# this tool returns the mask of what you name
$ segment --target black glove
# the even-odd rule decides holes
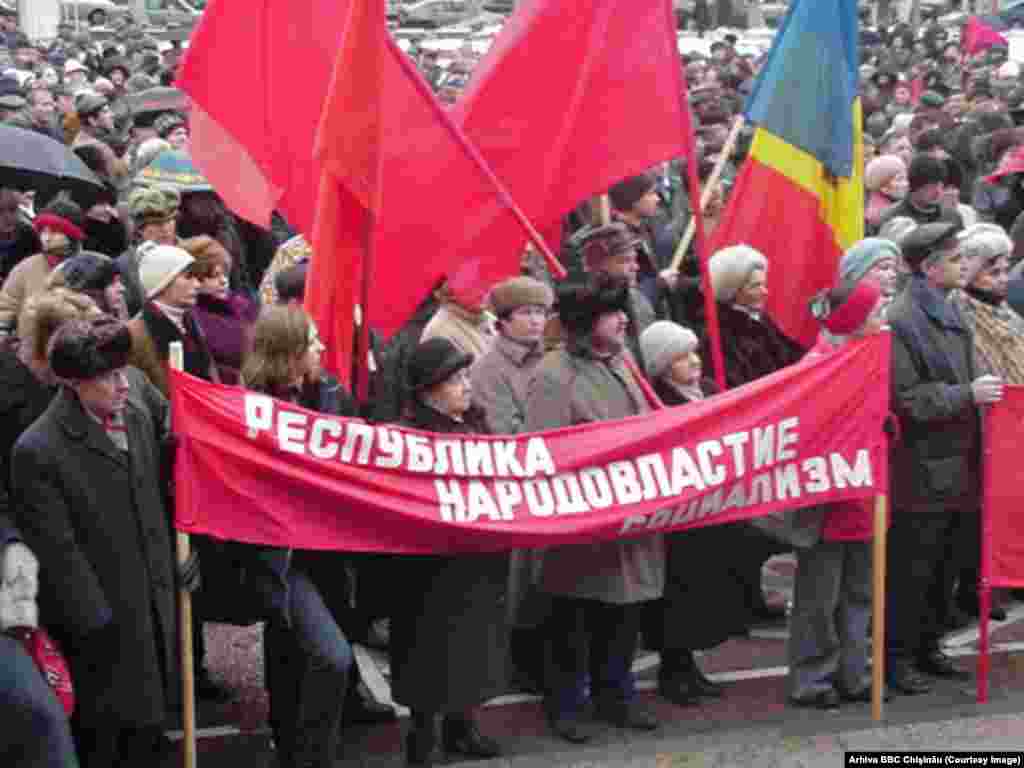
[[[191,593],[197,591],[201,586],[201,575],[199,555],[197,551],[192,551],[184,563],[177,564],[177,585],[179,590],[183,590]]]

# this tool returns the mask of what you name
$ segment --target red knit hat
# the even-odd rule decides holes
[[[831,306],[831,298],[835,293],[829,292],[822,297],[822,301],[816,302],[812,309],[825,329],[836,336],[846,336],[852,334],[865,323],[881,297],[881,290],[877,282],[871,279],[862,279],[856,283],[853,289],[842,303],[837,306]]]
[[[63,233],[72,240],[81,241],[85,239],[85,235],[81,228],[68,219],[52,213],[44,212],[37,215],[33,222],[33,227],[37,233],[41,233],[44,228],[48,228]]]

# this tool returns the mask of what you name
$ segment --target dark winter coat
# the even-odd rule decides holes
[[[250,331],[259,313],[259,304],[243,295],[234,293],[227,300],[204,294],[200,294],[192,315],[202,330],[217,368],[221,383],[232,385],[237,385],[244,356],[249,343]]]
[[[918,225],[943,221],[962,221],[959,211],[953,207],[936,205],[925,208],[921,208],[913,204],[908,196],[881,212],[879,216],[877,228],[880,230],[890,220],[897,217],[907,217],[913,220]]]
[[[417,712],[456,712],[468,709],[505,692],[507,635],[505,601],[509,563],[507,553],[404,556],[395,559],[394,614],[389,625],[393,698]],[[462,424],[417,402],[410,407],[403,425],[441,433],[486,433],[482,416],[471,410]]]
[[[732,564],[741,552],[745,540],[740,529],[741,523],[709,526],[667,534],[665,538],[666,560],[666,581],[653,640],[664,651],[709,649],[725,641],[732,635],[745,631],[749,618],[743,585],[732,572]],[[679,391],[662,380],[658,380],[652,385],[665,407],[681,406],[691,403]],[[715,393],[714,382],[704,380],[701,387],[707,396]]]
[[[132,391],[124,416],[130,452],[121,452],[69,389],[60,392],[43,415],[18,439],[12,454],[12,494],[16,520],[27,544],[40,560],[40,614],[68,655],[76,683],[87,678],[92,684],[78,695],[79,706],[113,717],[126,726],[162,724],[177,694],[175,583],[168,515],[161,490],[160,441],[167,404],[136,371],[131,371]]]
[[[0,515],[10,514],[10,456],[15,443],[22,433],[38,419],[46,409],[56,393],[56,389],[45,386],[36,377],[18,358],[12,346],[0,347]]]
[[[759,319],[755,319],[745,312],[728,304],[718,303],[718,316],[727,385],[732,388],[748,383],[794,363],[802,358],[804,351],[800,345],[786,336],[768,315],[763,313]],[[706,326],[702,325],[699,329],[701,359],[710,367],[712,360],[710,341]],[[698,313],[703,317],[702,308],[697,308]]]
[[[183,342],[184,356],[184,370],[190,374],[217,383],[221,383],[204,334],[190,313],[185,314],[184,323],[188,332],[187,336],[183,336],[176,326],[151,302],[145,305],[140,313],[127,324],[132,337],[132,347],[130,363],[142,371],[165,397],[169,397],[168,361],[170,344],[175,341]]]
[[[971,383],[976,376],[973,338],[955,306],[929,285],[923,276],[916,275],[888,309],[887,319],[892,331],[892,407],[899,419],[901,439],[892,446],[891,471],[892,512],[919,511],[969,510],[977,507],[979,495],[979,433],[978,412],[971,393]]]

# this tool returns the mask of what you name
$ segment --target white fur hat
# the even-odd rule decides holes
[[[185,250],[176,246],[162,245],[152,245],[148,246],[144,245],[140,247],[141,257],[139,268],[139,277],[147,299],[151,299],[159,295],[180,274],[189,268],[194,262],[194,258]]]
[[[696,335],[689,329],[669,321],[657,321],[648,326],[640,336],[639,341],[648,375],[652,381],[659,379],[667,372],[676,359],[697,349],[699,341]]]
[[[713,254],[709,262],[712,289],[715,299],[720,302],[731,302],[748,281],[752,273],[758,269],[767,270],[768,266],[766,257],[754,248],[744,244],[740,244],[722,249]]]

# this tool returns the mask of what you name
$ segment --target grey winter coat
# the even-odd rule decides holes
[[[529,388],[526,410],[526,431],[536,431],[625,417],[647,412],[650,408],[641,390],[619,355],[609,359],[601,359],[592,352],[587,342],[571,338],[567,347],[548,352],[539,366]],[[663,595],[665,576],[665,555],[662,535],[623,540],[555,547],[545,550],[539,585],[544,592],[620,604],[635,603],[659,598]]]

